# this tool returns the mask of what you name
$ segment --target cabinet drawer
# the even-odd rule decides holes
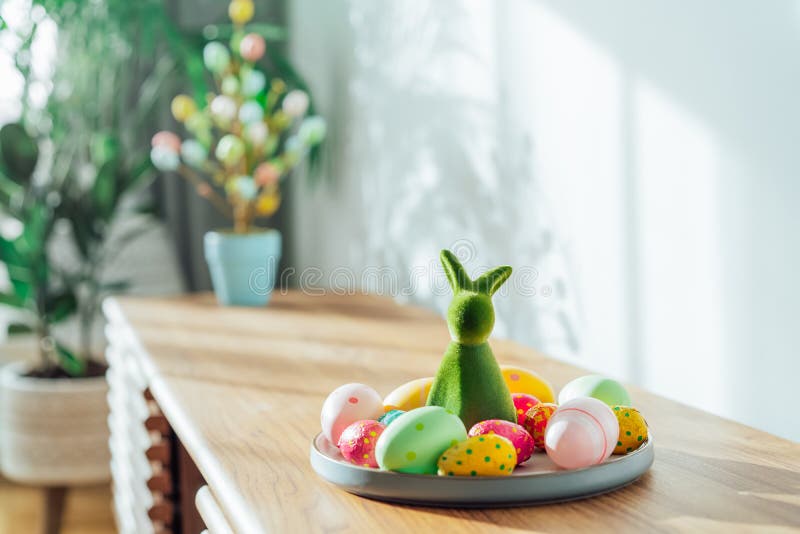
[[[195,498],[195,505],[207,528],[208,534],[232,534],[233,531],[208,486],[202,486],[197,492]]]

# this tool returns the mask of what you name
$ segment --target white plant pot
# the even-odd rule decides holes
[[[28,363],[13,363],[0,368],[0,470],[7,478],[22,483],[55,486],[70,486],[108,481],[110,456],[108,445],[109,435],[108,424],[107,383],[105,377],[70,379],[42,379],[22,376],[31,368]]]

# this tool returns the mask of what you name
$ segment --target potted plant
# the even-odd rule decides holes
[[[199,195],[206,198],[222,213],[232,219],[234,228],[208,232],[204,239],[205,254],[215,292],[220,303],[227,305],[261,306],[267,303],[274,285],[282,247],[281,234],[276,230],[255,226],[255,219],[272,217],[281,203],[280,182],[325,137],[325,121],[319,116],[309,116],[309,95],[301,89],[289,89],[284,81],[277,77],[269,78],[257,64],[267,50],[264,38],[246,27],[253,15],[252,0],[233,0],[228,7],[233,27],[228,46],[218,41],[207,42],[203,51],[203,62],[212,76],[217,91],[199,102],[186,95],[177,95],[172,102],[170,111],[192,137],[182,141],[175,133],[160,131],[152,137],[151,161],[159,170],[176,172],[192,184]]]
[[[126,281],[111,277],[105,269],[116,256],[143,231],[151,229],[139,194],[154,175],[147,140],[152,127],[147,121],[166,82],[174,77],[175,62],[171,55],[130,60],[141,28],[162,28],[169,20],[152,7],[158,4],[44,2],[48,16],[57,20],[59,60],[48,83],[54,87],[44,105],[34,106],[26,94],[32,75],[25,62],[16,62],[25,84],[21,101],[22,120],[0,128],[0,216],[16,223],[18,234],[0,233],[0,270],[8,274],[8,288],[0,291],[0,304],[17,308],[25,319],[25,325],[14,324],[13,331],[30,330],[36,338],[37,359],[0,368],[0,471],[11,480],[48,487],[49,511],[58,510],[65,487],[108,480],[109,474],[107,385],[101,345],[92,341],[99,322],[98,311],[103,296],[126,289]],[[23,38],[29,45],[37,28],[34,23]],[[30,48],[18,51],[29,57]],[[154,46],[148,39],[143,46]]]
[[[16,363],[3,367],[0,373],[0,468],[5,476],[13,480],[50,486],[107,480],[109,455],[105,445],[108,439],[105,370],[102,363],[68,347],[55,334],[54,327],[72,315],[80,306],[73,284],[56,268],[51,251],[51,238],[55,224],[59,217],[59,186],[51,181],[39,183],[32,178],[38,157],[38,145],[21,124],[7,124],[0,129],[0,205],[4,214],[20,222],[21,232],[15,237],[0,237],[0,261],[6,268],[11,287],[9,292],[0,294],[0,303],[29,311],[31,327],[37,338],[39,364]]]

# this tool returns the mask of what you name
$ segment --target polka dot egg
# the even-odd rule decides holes
[[[468,433],[469,436],[490,435],[496,434],[506,438],[510,441],[515,449],[517,460],[516,465],[522,464],[532,456],[534,449],[534,442],[532,437],[522,426],[504,420],[494,419],[476,423]]]
[[[378,439],[385,429],[385,425],[377,421],[371,420],[362,420],[349,425],[342,433],[339,439],[338,444],[340,451],[345,459],[354,464],[366,467],[377,468],[378,464],[375,457],[375,450]]]
[[[506,438],[496,434],[475,435],[447,449],[438,460],[438,475],[443,476],[507,476],[511,474],[517,462],[517,457],[513,444]]]
[[[529,394],[523,393],[512,393],[512,398],[517,414],[517,423],[520,425],[524,425],[527,413],[531,408],[540,403],[539,399]]]
[[[529,410],[526,415],[524,426],[534,440],[535,447],[540,448],[544,448],[544,441],[545,431],[549,420],[552,415],[557,409],[557,405],[552,403],[540,403]]]
[[[626,454],[634,451],[640,447],[648,438],[648,432],[646,422],[639,411],[632,407],[621,405],[615,405],[612,409],[619,423],[619,437],[613,452],[615,454]]]
[[[437,461],[442,453],[449,447],[467,439],[466,429],[461,419],[439,406],[427,406],[408,411],[398,416],[384,431],[380,437],[376,449],[376,459],[381,469],[407,473],[428,474],[437,474]]]
[[[337,444],[342,433],[348,426],[357,421],[364,420],[377,420],[384,412],[381,397],[374,389],[366,385],[357,383],[352,383],[341,386],[335,390],[326,398],[321,411],[321,425],[323,433],[330,443]]]

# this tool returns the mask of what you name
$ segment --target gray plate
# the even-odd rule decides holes
[[[386,501],[418,505],[452,507],[494,507],[531,505],[586,498],[615,490],[634,482],[648,470],[654,461],[654,448],[652,436],[637,450],[624,456],[613,456],[603,464],[576,470],[562,470],[556,467],[544,453],[537,453],[524,465],[518,467],[509,477],[445,477],[397,473],[356,466],[344,460],[338,449],[320,434],[311,443],[310,460],[316,472],[324,479],[351,493],[365,497]]]

